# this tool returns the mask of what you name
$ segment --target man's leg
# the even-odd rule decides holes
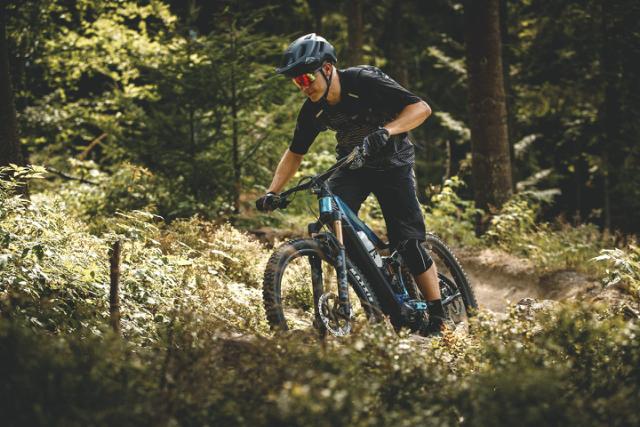
[[[437,268],[434,262],[427,270],[423,272],[413,276],[415,280],[417,285],[420,290],[426,301],[440,300],[441,296],[438,277],[437,276]]]
[[[387,227],[390,242],[393,246],[397,247],[415,280],[428,305],[430,317],[429,333],[438,333],[442,326],[445,315],[442,304],[436,267],[428,253],[421,244],[426,238],[426,232],[423,218],[415,191],[415,183],[411,167],[407,166],[381,172],[374,193],[380,203]]]
[[[416,239],[410,239],[402,242],[398,245],[398,250],[401,254],[418,287],[427,303],[430,317],[430,323],[428,333],[437,333],[441,328],[445,317],[444,309],[442,305],[437,268],[434,262],[422,246],[420,241]]]
[[[357,215],[362,204],[371,192],[370,187],[370,181],[367,177],[367,171],[362,169],[356,170],[341,169],[334,174],[328,183],[332,193],[340,197],[355,214]]]
[[[426,271],[420,274],[414,276],[415,281],[421,292],[427,302],[430,317],[430,321],[427,329],[424,333],[429,334],[436,334],[440,333],[443,327],[443,323],[446,316],[442,303],[438,277],[437,276],[437,268],[434,262],[431,267]]]

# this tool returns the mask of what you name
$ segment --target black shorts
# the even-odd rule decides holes
[[[342,169],[334,174],[329,183],[332,192],[337,195],[357,214],[361,205],[370,193],[374,194],[380,204],[387,228],[390,246],[396,247],[398,243],[410,239],[425,240],[426,234],[424,221],[415,190],[415,182],[412,169],[413,164],[384,170],[378,170],[363,168],[355,170]]]

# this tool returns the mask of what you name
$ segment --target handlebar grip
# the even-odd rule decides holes
[[[287,207],[291,202],[285,197],[281,197],[280,201],[278,203],[277,208],[279,209],[283,209]]]

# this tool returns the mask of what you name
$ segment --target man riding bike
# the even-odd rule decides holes
[[[312,33],[296,39],[284,52],[282,66],[275,71],[292,79],[294,83],[307,97],[299,113],[292,142],[282,157],[266,194],[256,201],[257,209],[263,211],[275,210],[279,202],[278,194],[297,171],[303,158],[319,132],[330,129],[336,132],[338,158],[347,155],[357,146],[362,146],[367,161],[361,169],[341,169],[329,181],[330,190],[338,196],[356,213],[369,194],[373,193],[379,202],[386,224],[390,245],[399,251],[427,302],[430,318],[426,334],[440,334],[445,316],[441,299],[439,283],[435,264],[421,244],[425,239],[425,224],[415,192],[413,169],[415,157],[413,144],[409,140],[407,132],[421,125],[432,112],[427,103],[401,86],[377,68],[368,65],[338,70],[335,66],[337,59],[334,47],[322,37]]]

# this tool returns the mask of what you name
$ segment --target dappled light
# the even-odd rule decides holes
[[[8,0],[0,2],[0,426],[127,426],[640,426],[640,102],[640,7],[638,1],[571,0],[376,1],[283,0],[191,1]]]

